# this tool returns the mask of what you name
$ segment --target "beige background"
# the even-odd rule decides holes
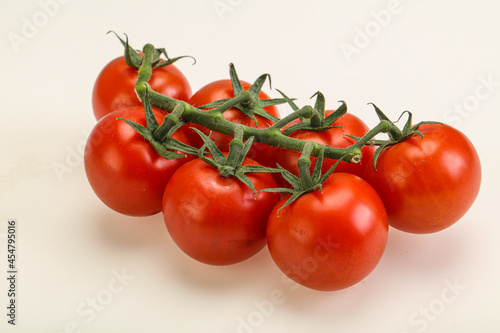
[[[1,1],[0,80],[0,277],[6,272],[6,245],[7,219],[18,219],[18,259],[19,271],[18,326],[12,327],[6,323],[7,279],[0,278],[0,331],[5,332],[275,332],[500,332],[498,309],[500,271],[498,261],[500,228],[497,215],[500,160],[498,145],[493,140],[500,116],[500,65],[498,3],[488,0],[462,2],[421,0],[323,1],[228,0],[115,2],[107,1]],[[117,40],[106,32],[112,29],[129,35],[131,43],[138,48],[148,42],[167,48],[171,56],[190,54],[199,60],[193,67],[188,59],[178,64],[196,90],[209,81],[228,77],[228,63],[234,62],[241,79],[252,81],[262,73],[271,73],[273,86],[298,99],[297,104],[314,103],[308,98],[319,90],[325,94],[329,108],[336,108],[338,100],[346,100],[350,112],[360,116],[372,127],[376,122],[375,112],[366,104],[373,101],[394,120],[403,110],[413,111],[415,120],[436,120],[451,123],[469,136],[480,152],[485,178],[476,204],[460,222],[442,233],[425,236],[408,235],[391,229],[386,253],[376,270],[362,282],[341,292],[318,293],[284,281],[265,249],[246,263],[228,267],[211,267],[192,261],[182,254],[169,238],[160,215],[141,219],[123,217],[107,209],[93,194],[85,178],[81,150],[94,122],[90,100],[92,85],[100,69],[123,50]],[[64,174],[56,171],[60,165],[66,166]],[[275,98],[278,92],[266,90]],[[283,114],[291,111],[283,106]]]

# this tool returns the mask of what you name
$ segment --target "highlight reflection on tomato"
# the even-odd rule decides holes
[[[267,242],[270,253],[274,261],[284,274],[296,282],[309,288],[328,291],[346,288],[360,281],[373,271],[383,255],[387,243],[388,231],[387,217],[383,203],[373,188],[364,180],[354,175],[345,173],[333,173],[319,190],[302,195],[295,201],[278,211],[288,198],[282,199],[270,214],[267,229]]]
[[[98,120],[107,114],[116,110],[133,106],[142,106],[143,104],[138,98],[135,92],[134,87],[138,77],[138,70],[127,65],[123,56],[120,56],[111,61],[102,69],[95,82],[92,94],[92,104],[95,118]],[[186,101],[191,97],[192,91],[189,82],[180,70],[172,64],[165,66],[153,69],[152,75],[149,81],[150,86],[153,90],[162,94],[179,100]]]
[[[165,223],[170,235],[174,241],[187,255],[203,263],[214,265],[227,265],[237,263],[249,258],[264,248],[266,242],[265,237],[266,225],[269,214],[280,197],[278,193],[266,193],[262,192],[255,195],[249,187],[233,177],[220,177],[218,170],[198,158],[185,164],[173,175],[165,189],[163,200],[163,214]],[[257,191],[264,188],[275,187],[276,183],[271,175],[267,173],[252,173],[247,175]],[[245,157],[243,164],[258,165],[255,161]]]
[[[331,125],[338,126],[325,131],[300,130],[290,133],[290,137],[302,140],[315,142],[320,144],[338,148],[346,148],[354,144],[356,140],[346,135],[361,137],[369,131],[369,127],[358,117],[347,112]],[[361,162],[357,163],[342,162],[336,167],[335,172],[342,172],[351,173],[364,178],[366,168],[372,165],[373,154],[376,148],[375,146],[363,146],[361,150],[363,156]],[[275,152],[272,156],[272,161],[274,166],[278,164],[294,174],[298,176],[299,172],[297,161],[302,153],[285,149],[276,148]],[[336,160],[329,159],[325,159],[322,166],[323,173],[332,167]],[[280,186],[288,186],[279,173],[275,178]],[[325,118],[336,111],[325,110]],[[311,172],[315,164],[316,158],[312,158]]]
[[[377,171],[370,167],[367,178],[380,195],[386,207],[390,225],[403,231],[414,233],[433,233],[449,227],[462,218],[472,205],[478,194],[481,181],[481,167],[478,155],[474,147],[470,141],[464,134],[450,126],[438,124],[424,124],[417,129],[423,134],[423,138],[416,134],[404,141],[392,146],[383,149],[376,164]]]
[[[85,149],[84,158],[85,169],[88,180],[92,188],[101,201],[114,210],[125,215],[136,216],[146,216],[160,212],[164,188],[172,174],[183,164],[192,159],[190,155],[180,159],[168,160],[159,155],[151,145],[127,123],[119,117],[133,121],[145,126],[146,122],[143,106],[122,109],[111,113],[99,120],[89,135]],[[179,130],[174,133],[173,138],[188,144],[189,140],[183,131]],[[157,120],[160,124],[165,116],[161,112],[153,111]]]

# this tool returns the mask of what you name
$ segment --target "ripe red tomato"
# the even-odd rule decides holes
[[[346,134],[361,137],[369,131],[369,127],[358,117],[347,112],[331,125],[336,126],[343,126],[333,128],[326,131],[320,132],[309,130],[299,130],[292,133],[288,136],[290,137],[302,140],[311,141],[321,144],[337,148],[346,148],[357,142],[352,138],[345,135]],[[334,172],[345,172],[354,174],[363,178],[365,173],[365,168],[372,165],[372,158],[376,147],[370,146],[364,146],[361,150],[363,156],[361,162],[355,164],[347,162],[340,162]],[[297,165],[297,161],[302,153],[278,148],[272,158],[273,158],[274,166],[278,164],[286,169],[295,175],[299,176],[299,170]],[[336,160],[328,159],[324,159],[322,170],[323,173],[332,167]],[[288,186],[279,173],[275,177],[280,186]],[[335,111],[325,110],[325,118]],[[315,164],[316,158],[312,158],[311,173]]]
[[[323,185],[322,189],[300,196],[297,200],[280,210],[277,217],[277,211],[289,198],[283,198],[275,207],[270,215],[267,228],[267,242],[270,253],[274,261],[283,273],[299,284],[314,289],[328,291],[346,288],[360,281],[373,271],[380,260],[386,247],[388,232],[387,216],[382,201],[374,189],[364,180],[354,175],[345,173],[333,173]]]
[[[481,169],[479,157],[472,143],[464,134],[448,125],[426,124],[417,129],[425,136],[414,135],[409,139],[397,144],[383,149],[377,161],[377,172],[372,167],[366,177],[380,195],[386,207],[390,225],[403,231],[414,233],[430,233],[442,230],[457,222],[469,209],[477,197],[481,181]]]
[[[108,63],[102,70],[97,78],[93,89],[92,98],[92,104],[95,117],[98,120],[107,114],[115,110],[133,106],[140,106],[142,105],[135,92],[134,87],[136,83],[138,74],[138,70],[128,66],[123,56],[121,56]],[[186,101],[191,97],[192,91],[188,81],[179,69],[172,64],[166,66],[153,69],[152,75],[149,81],[150,86],[154,91],[179,100]]]
[[[189,256],[203,263],[214,265],[227,265],[240,262],[254,255],[264,247],[266,242],[265,238],[266,224],[270,212],[280,198],[279,194],[262,192],[255,195],[249,187],[233,177],[225,178],[219,175],[218,170],[199,159],[194,159],[178,169],[166,186],[163,199],[163,213],[166,226],[174,242]],[[276,183],[270,174],[264,173],[251,173],[247,175],[257,191],[264,188],[275,187]],[[258,163],[246,157],[243,164],[257,165]]]
[[[227,79],[223,79],[209,83],[198,90],[187,102],[196,107],[202,106],[218,100],[232,98],[234,97],[231,80]],[[271,126],[272,122],[256,114],[257,124],[249,117],[236,108],[232,108],[222,113],[225,119],[234,123],[240,124],[254,128],[266,128]],[[247,156],[263,164],[268,160],[273,153],[275,149],[260,143],[254,143]],[[229,142],[233,139],[230,136],[220,133],[214,131],[210,137],[221,151],[229,151]],[[190,137],[192,142],[198,147],[202,146],[203,142],[199,136],[193,131]],[[272,115],[279,118],[280,114],[276,106],[269,106],[264,109]],[[187,124],[196,128],[208,135],[210,130],[196,124]],[[261,91],[259,94],[259,99],[267,99],[271,98],[266,93]],[[248,90],[251,86],[249,82],[241,81],[244,90]]]
[[[118,117],[130,120],[146,126],[144,106],[116,110],[99,120],[91,132],[85,148],[84,159],[85,169],[89,183],[97,196],[110,208],[122,214],[133,216],[146,216],[160,212],[163,192],[169,178],[181,165],[193,158],[189,155],[183,159],[167,160],[159,155],[149,143],[129,125]],[[189,145],[188,137],[181,131],[176,131],[172,137]],[[161,112],[153,111],[157,120],[160,124],[164,116]]]

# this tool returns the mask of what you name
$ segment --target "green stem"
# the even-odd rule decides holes
[[[161,126],[158,127],[153,133],[156,138],[158,138],[160,142],[163,142],[168,137],[170,129],[178,124],[179,120],[181,117],[184,110],[181,105],[178,105],[171,113],[165,116],[164,121]]]
[[[154,53],[154,45],[146,44],[143,49],[144,55],[142,64],[139,70],[139,75],[135,87],[136,93],[142,102],[147,88],[151,105],[171,113],[179,105],[183,105],[182,120],[186,122],[199,124],[211,130],[234,137],[237,125],[243,128],[243,141],[254,135],[255,141],[271,146],[302,152],[307,141],[292,138],[282,134],[280,129],[299,117],[309,118],[313,116],[312,108],[307,106],[282,119],[269,128],[262,129],[254,128],[233,123],[224,119],[222,112],[239,103],[248,102],[251,97],[248,92],[244,92],[227,102],[222,106],[216,109],[208,111],[201,110],[187,103],[166,96],[151,89],[147,83],[152,73],[152,60]],[[396,126],[388,121],[382,120],[380,124],[375,127],[356,143],[346,148],[339,148],[324,146],[324,157],[337,160],[343,157],[345,162],[358,163],[361,159],[361,147],[377,134],[391,132],[400,133]],[[317,157],[322,147],[319,143],[312,143],[312,148],[310,156]]]
[[[250,92],[248,91],[244,91],[237,96],[229,100],[222,105],[217,108],[212,110],[206,111],[204,112],[221,113],[222,113],[226,111],[240,103],[243,104],[248,103],[252,101],[252,96]]]
[[[359,149],[365,145],[374,137],[378,134],[383,133],[391,133],[395,135],[400,135],[401,132],[399,128],[393,123],[389,121],[385,120],[381,120],[379,124],[378,124],[368,132],[354,144],[350,147],[355,147],[359,148]]]
[[[229,151],[224,166],[219,171],[222,177],[226,177],[234,170],[238,167],[239,163],[239,158],[243,150],[243,130],[241,126],[237,126],[234,135],[235,140],[232,140],[229,145]]]
[[[153,134],[156,138],[158,138],[160,142],[165,140],[170,129],[178,123],[177,119],[175,118],[170,114],[166,115],[164,119],[164,123],[156,129]]]
[[[154,55],[156,50],[152,44],[146,44],[143,49],[143,61],[138,71],[138,77],[135,85],[136,93],[142,102],[145,94],[146,88],[143,84],[148,82],[152,74],[153,68],[152,64]],[[148,89],[151,91],[152,93],[152,89]]]
[[[317,128],[322,127],[324,116],[322,117],[319,112],[311,107],[311,108],[313,112],[312,116],[310,119],[310,123],[312,127],[316,127]]]
[[[310,171],[311,161],[310,157],[313,147],[312,142],[308,142],[304,147],[302,153],[297,162],[297,165],[299,169],[300,180],[303,188],[307,188],[308,189],[314,187]]]
[[[274,123],[270,128],[276,129],[279,130],[283,129],[284,127],[297,119],[302,118],[310,118],[312,115],[312,108],[310,107],[304,107],[288,115]]]

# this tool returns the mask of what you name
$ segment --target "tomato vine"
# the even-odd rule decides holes
[[[313,94],[314,105],[299,106],[280,89],[281,98],[271,98],[261,91],[269,75],[260,75],[252,85],[239,79],[233,64],[229,66],[230,79],[209,83],[193,95],[186,79],[171,63],[186,56],[169,58],[165,50],[147,43],[140,52],[135,50],[124,40],[117,36],[125,49],[124,56],[115,59],[102,70],[94,86],[93,107],[98,122],[89,137],[85,150],[85,169],[90,185],[101,201],[115,211],[132,216],[145,216],[161,212],[168,231],[174,242],[189,256],[205,264],[226,265],[243,261],[267,246],[275,263],[291,279],[307,287],[320,290],[337,290],[351,286],[367,276],[379,262],[385,249],[389,226],[411,233],[431,233],[445,229],[463,217],[475,200],[481,184],[481,165],[475,148],[464,134],[448,125],[430,121],[412,124],[412,112],[404,111],[394,123],[372,102],[380,123],[370,128],[355,116],[347,113],[347,104],[342,100],[337,110],[326,110],[325,96],[320,92]],[[280,119],[276,105],[286,103],[294,111]],[[405,114],[408,118],[401,130],[396,124]],[[386,140],[375,138],[382,132],[388,136]],[[175,94],[166,94],[173,86]]]
[[[222,113],[238,104],[251,104],[255,98],[249,91],[243,91],[232,99],[228,100],[215,109],[207,111],[201,110],[185,102],[163,95],[152,90],[148,83],[153,68],[152,64],[156,50],[152,44],[146,44],[143,49],[143,62],[139,69],[139,74],[135,88],[136,94],[143,103],[147,92],[150,104],[167,112],[171,112],[180,105],[184,108],[180,117],[184,122],[199,124],[211,130],[234,137],[237,125],[223,118]],[[292,138],[282,133],[281,129],[292,122],[300,118],[311,119],[315,120],[318,114],[314,107],[306,105],[278,121],[269,128],[261,129],[243,126],[243,140],[254,137],[255,141],[268,145],[301,152],[308,141]],[[396,133],[396,135],[401,132],[393,122],[386,120],[382,121],[354,144],[346,148],[335,148],[314,143],[310,156],[317,157],[322,149],[324,150],[324,157],[337,160],[341,158],[346,162],[357,163],[362,159],[361,147],[369,143],[372,138],[380,133]]]

